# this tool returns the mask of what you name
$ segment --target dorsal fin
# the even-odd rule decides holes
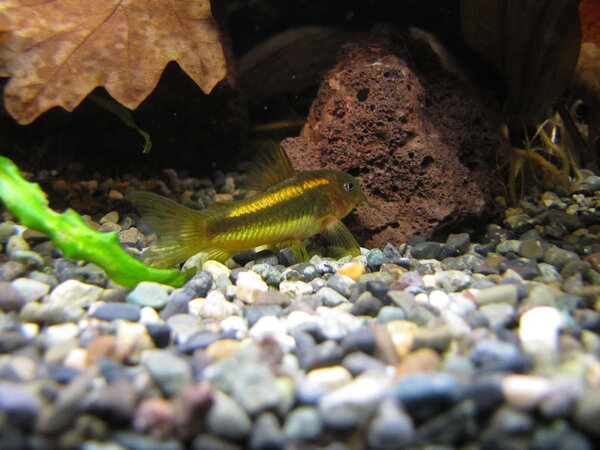
[[[255,158],[251,165],[251,170],[245,175],[244,184],[245,187],[252,190],[263,191],[276,184],[284,180],[295,176],[296,172],[293,168],[289,159],[283,148],[278,144],[272,141],[269,141],[258,146]]]

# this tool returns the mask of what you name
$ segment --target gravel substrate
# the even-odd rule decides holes
[[[361,257],[336,260],[318,256],[299,264],[290,252],[243,252],[226,265],[207,260],[193,279],[180,289],[147,282],[129,290],[113,285],[97,266],[65,259],[44,236],[20,226],[5,211],[0,231],[0,448],[167,449],[363,449],[421,448],[546,449],[591,449],[600,435],[600,178],[589,173],[568,192],[546,192],[509,211],[503,224],[489,224],[480,240],[465,233],[450,235],[444,244],[416,238],[380,249],[364,249]],[[140,181],[132,177],[69,183],[50,172],[35,174],[57,208],[69,205],[91,215],[90,222],[100,230],[117,230],[126,249],[136,256],[150,241],[122,196],[134,189],[149,189],[196,207],[242,197],[233,175],[216,174],[214,181],[183,178],[173,171],[165,171],[163,180]]]

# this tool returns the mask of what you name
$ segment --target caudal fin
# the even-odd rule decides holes
[[[186,260],[206,247],[206,240],[203,223],[207,216],[203,213],[186,207],[156,194],[145,192],[136,192],[128,195],[127,199],[132,202],[142,216],[142,220],[157,234],[157,241],[142,254],[142,260],[151,266],[163,268],[169,268]]]

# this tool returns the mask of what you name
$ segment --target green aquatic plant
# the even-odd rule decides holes
[[[159,269],[148,266],[126,253],[121,246],[116,232],[99,232],[91,228],[78,213],[70,209],[61,214],[54,211],[48,207],[48,201],[45,194],[37,183],[28,182],[21,175],[18,168],[10,159],[0,156],[0,196],[6,208],[12,212],[24,226],[46,233],[67,258],[85,260],[100,266],[114,282],[131,288],[143,281],[152,281],[177,287],[183,285],[192,274],[173,269]]]

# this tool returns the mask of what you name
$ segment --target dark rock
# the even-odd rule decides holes
[[[360,295],[351,308],[350,313],[356,315],[361,316],[363,315],[368,316],[375,317],[381,308],[382,308],[383,304],[380,300],[371,294],[367,292]]]
[[[504,400],[502,385],[503,374],[491,373],[475,377],[465,388],[465,397],[470,399],[474,402],[478,412],[484,414],[493,411],[501,405]]]
[[[388,28],[378,27],[364,40],[346,47],[345,57],[325,76],[301,137],[284,140],[283,144],[296,168],[301,170],[321,168],[327,165],[356,175],[374,207],[360,209],[351,215],[349,225],[359,241],[368,247],[381,247],[387,242],[403,242],[417,231],[429,238],[437,229],[490,211],[494,196],[501,191],[493,156],[501,143],[498,124],[486,110],[474,89],[459,82],[454,75],[448,76],[441,67],[438,58],[422,40],[413,40]],[[365,170],[364,161],[371,161],[372,170]]]
[[[48,377],[53,380],[59,383],[64,384],[68,384],[74,379],[81,374],[81,370],[56,363],[48,363],[45,368]]]
[[[442,245],[440,248],[440,253],[439,251],[438,259],[444,261],[450,258],[453,258],[459,255],[460,255],[460,251],[456,248],[451,246],[446,245]],[[446,268],[443,270],[447,270]]]
[[[247,250],[236,252],[232,257],[232,258],[235,262],[241,266],[245,266],[248,262],[255,260],[257,253],[257,251],[253,249],[249,249],[251,250]]]
[[[466,400],[459,403],[447,411],[439,415],[419,426],[418,431],[419,438],[424,442],[453,446],[458,446],[469,441],[477,436],[478,428],[476,417],[476,410],[474,404],[471,400]]]
[[[171,335],[172,331],[170,326],[165,323],[146,323],[146,329],[149,335],[152,339],[154,343],[157,348],[163,348],[168,346],[171,340]]]
[[[141,314],[139,305],[124,303],[106,303],[99,306],[93,313],[92,317],[102,320],[109,321],[120,319],[133,322],[137,322],[140,318]]]
[[[468,233],[459,233],[457,234],[450,234],[447,239],[445,244],[446,246],[456,248],[461,255],[467,252],[469,248],[471,242],[470,237]]]
[[[180,288],[172,291],[170,294],[166,305],[160,313],[160,316],[164,321],[177,314],[184,314],[188,313],[188,305],[189,301],[196,297],[194,289]]]
[[[201,349],[205,348],[212,343],[219,339],[219,334],[209,329],[200,329],[200,330],[191,335],[183,344],[179,346],[179,350],[184,353],[191,353],[197,349]]]
[[[184,286],[185,289],[190,289],[193,293],[194,297],[205,297],[213,285],[213,281],[212,276],[209,272],[205,271],[200,271],[191,278]]]
[[[341,346],[345,353],[350,353],[355,351],[359,351],[367,354],[371,354],[375,351],[376,343],[375,334],[371,326],[366,325],[349,333],[342,341]]]
[[[387,292],[390,290],[388,286],[384,281],[371,280],[366,282],[366,290],[383,302],[388,304],[391,302],[387,296]]]
[[[407,375],[400,379],[392,389],[391,394],[395,399],[403,404],[410,415],[417,421],[423,421],[429,419],[443,411],[463,397],[464,393],[464,388],[454,376],[444,373],[429,372],[429,373],[419,373]]]
[[[482,371],[506,371],[519,373],[523,373],[531,367],[532,362],[530,357],[525,354],[516,346],[509,343],[498,340],[490,339],[486,339],[477,343],[471,351],[469,356],[474,365]]]
[[[278,262],[286,267],[291,266],[300,262],[294,252],[289,248],[284,248],[279,251],[277,255]]]
[[[410,254],[413,258],[420,259],[435,259],[439,257],[441,250],[441,246],[438,242],[426,241],[425,242],[419,243],[410,248]]]

